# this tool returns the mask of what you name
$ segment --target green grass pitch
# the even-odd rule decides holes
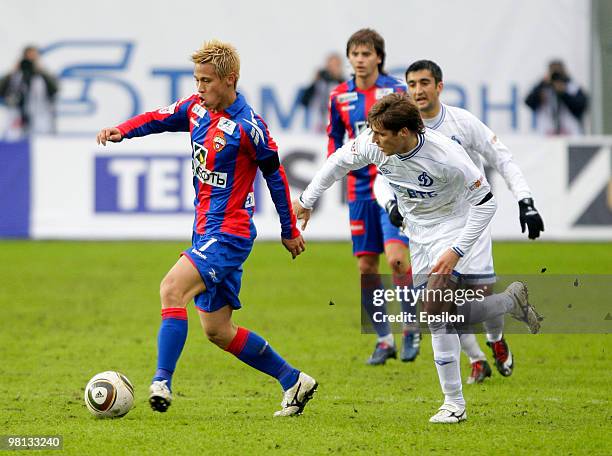
[[[370,367],[363,364],[373,347],[373,336],[360,334],[358,273],[348,243],[309,243],[307,252],[293,262],[279,243],[257,243],[245,267],[241,298],[244,308],[234,314],[237,323],[260,333],[288,362],[318,378],[321,387],[300,418],[272,419],[282,397],[276,381],[252,369],[210,344],[203,335],[193,306],[189,306],[189,336],[174,379],[175,400],[167,414],[154,414],[147,405],[147,389],[155,366],[156,336],[160,319],[158,282],[177,258],[185,243],[123,242],[114,243],[4,241],[0,243],[0,418],[1,434],[62,434],[65,454],[328,454],[612,454],[610,394],[612,390],[610,335],[515,335],[508,337],[516,359],[515,375],[503,379],[497,372],[481,386],[464,385],[469,420],[457,426],[431,425],[427,421],[443,400],[433,363],[429,336],[425,336],[420,357],[412,364],[389,361],[385,367]],[[608,244],[496,243],[494,250],[497,273],[537,273],[545,266],[548,274],[612,273],[612,247]],[[123,419],[99,420],[89,415],[82,400],[83,389],[90,376],[105,370],[120,370],[134,383],[136,391],[135,408]],[[462,376],[467,376],[468,361],[462,358]]]

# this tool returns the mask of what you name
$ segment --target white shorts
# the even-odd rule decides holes
[[[409,238],[409,246],[414,286],[418,287],[424,285],[427,281],[427,275],[435,265],[442,254],[450,249],[462,230],[455,225],[449,229],[444,223],[429,229],[427,242],[416,242]],[[490,284],[496,282],[492,254],[491,230],[489,225],[471,249],[459,260],[452,274],[463,284],[471,285],[484,284]]]

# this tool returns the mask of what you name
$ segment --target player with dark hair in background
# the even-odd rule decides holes
[[[190,132],[192,153],[193,184],[196,192],[192,247],[184,251],[162,281],[160,287],[162,321],[158,338],[158,365],[151,384],[149,401],[154,411],[165,412],[172,402],[171,385],[172,377],[187,336],[187,303],[194,298],[203,328],[210,341],[252,367],[276,378],[284,390],[281,408],[274,416],[299,415],[317,388],[316,380],[294,368],[278,355],[262,337],[232,322],[232,311],[242,308],[239,298],[243,265],[251,251],[256,234],[253,217],[255,203],[253,187],[257,169],[261,170],[280,218],[282,243],[294,259],[305,250],[304,240],[296,227],[296,219],[291,207],[289,190],[284,170],[279,161],[277,147],[261,117],[256,114],[236,88],[240,70],[240,60],[235,48],[229,44],[212,39],[192,55],[197,93],[159,110],[139,115],[115,127],[102,129],[96,138],[99,144],[168,131]]]
[[[401,81],[384,73],[385,43],[380,34],[370,29],[361,29],[354,33],[347,42],[346,54],[354,72],[353,78],[339,85],[330,93],[328,136],[328,157],[344,144],[345,138],[354,139],[366,126],[368,113],[372,105],[387,94],[395,92],[405,92],[406,88]],[[404,287],[411,283],[409,265],[407,259],[407,238],[390,223],[385,211],[378,206],[373,191],[374,183],[377,171],[373,164],[348,173],[347,190],[353,253],[357,258],[359,270],[362,276],[362,288],[383,288],[382,284],[377,275],[379,271],[379,255],[384,252],[393,274],[394,285]],[[386,359],[397,357],[394,339],[389,322],[375,322],[374,316],[376,312],[386,312],[385,308],[374,307],[371,302],[362,299],[362,304],[378,336],[376,348],[366,363],[373,365],[385,365]],[[402,361],[412,361],[418,356],[420,341],[418,327],[405,326],[400,357]],[[401,300],[402,312],[414,313],[414,308],[405,300]]]

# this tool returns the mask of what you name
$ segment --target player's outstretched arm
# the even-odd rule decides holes
[[[109,128],[103,128],[98,134],[96,138],[97,144],[105,146],[107,141],[114,142],[119,142],[123,139],[123,135],[119,129],[115,127],[111,127]]]

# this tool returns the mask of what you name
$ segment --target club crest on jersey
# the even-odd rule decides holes
[[[481,187],[483,179],[483,177],[481,177],[475,181],[469,186],[469,190],[472,191],[477,189]]]
[[[347,92],[349,93],[344,93],[337,96],[337,102],[340,104],[352,102],[358,100],[358,94],[355,92]]]
[[[218,132],[214,135],[213,140],[213,146],[215,150],[215,151],[220,152],[226,145],[226,140],[223,133],[222,132]]]
[[[192,107],[192,112],[198,116],[199,118],[203,118],[204,117],[206,113],[206,109],[199,104],[194,104],[193,109]]]
[[[235,129],[236,125],[236,123],[224,117],[222,117],[221,119],[220,117],[217,127],[218,129],[230,135],[232,135]]]
[[[385,96],[390,94],[394,92],[393,88],[377,88],[375,92],[375,98],[378,100],[384,97]]]
[[[433,178],[432,178],[424,171],[423,173],[418,176],[418,180],[421,186],[426,187],[430,187],[433,183]]]

